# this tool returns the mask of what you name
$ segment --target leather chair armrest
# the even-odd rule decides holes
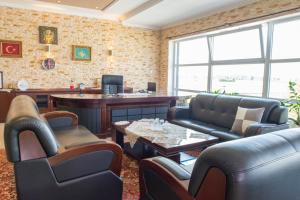
[[[258,124],[253,124],[251,125],[246,129],[245,136],[246,137],[262,134],[272,132],[289,128],[289,125],[287,124],[282,124],[280,125],[276,124],[260,123],[256,123]]]
[[[114,173],[119,176],[120,176],[122,164],[122,156],[123,152],[120,146],[112,142],[106,141],[99,141],[99,143],[84,146],[80,146],[76,148],[72,148],[49,158],[49,162],[52,167],[58,166],[66,162],[91,153],[96,152],[107,151],[111,151],[114,153],[109,169]],[[97,165],[97,163],[89,163],[92,165]],[[88,162],[84,164],[88,165]],[[98,163],[99,166],[102,163]]]
[[[189,107],[173,107],[169,109],[168,114],[168,120],[181,119],[189,119],[190,117],[190,111]]]
[[[50,119],[66,118],[71,118],[72,122],[72,126],[77,126],[78,124],[78,116],[75,114],[71,112],[65,111],[55,111],[51,112],[45,113],[41,115],[43,117],[48,121],[52,120]]]
[[[140,180],[140,186],[141,198],[145,197],[147,193],[147,189],[146,182],[144,174],[144,172],[148,170],[152,171],[162,178],[160,179],[162,180],[168,184],[168,186],[180,199],[185,200],[192,200],[193,198],[188,192],[188,187],[190,179],[190,176],[188,172],[183,169],[176,163],[172,161],[168,161],[168,160],[169,159],[165,158],[158,157],[156,158],[145,159],[140,162],[139,176]]]

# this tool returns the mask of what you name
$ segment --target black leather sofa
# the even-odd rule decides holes
[[[15,177],[16,181],[18,199],[23,200],[95,200],[101,199],[112,200],[122,199],[122,192],[123,186],[120,176],[122,157],[122,151],[120,147],[114,143],[101,140],[89,131],[84,126],[78,126],[78,117],[73,113],[62,111],[56,111],[40,115],[36,103],[28,96],[18,96],[12,102],[7,117],[4,134],[5,147],[8,160],[14,164]]]
[[[159,157],[143,160],[140,164],[140,174],[141,200],[163,200],[167,199],[178,200],[238,200],[300,200],[300,194],[299,188],[300,180],[300,128],[296,129],[288,129],[252,137],[222,143],[209,147],[202,152],[191,171],[166,158]]]
[[[221,140],[225,141],[242,138],[241,135],[230,131],[234,121],[238,107],[238,106],[246,108],[265,108],[261,123],[251,125],[246,129],[245,137],[251,136],[289,128],[287,123],[288,119],[288,108],[281,106],[279,100],[260,98],[222,95],[207,93],[201,93],[193,98],[192,98],[188,108],[173,107],[169,111],[168,116],[168,120],[172,123],[206,133],[220,138]]]

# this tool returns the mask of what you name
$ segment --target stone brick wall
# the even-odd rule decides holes
[[[300,0],[261,0],[254,3],[238,8],[223,12],[218,13],[210,16],[192,20],[186,23],[162,30],[161,37],[162,37],[161,44],[160,70],[160,91],[167,91],[168,67],[168,50],[169,42],[170,38],[178,36],[195,32],[199,32],[198,35],[202,31],[204,32],[208,29],[215,27],[220,27],[229,24],[238,22],[242,20],[246,20],[254,18],[258,18],[267,15],[280,12],[289,10],[300,7]],[[286,14],[289,12],[284,12],[281,14]]]
[[[100,78],[102,74],[123,74],[124,76],[126,85],[138,89],[146,88],[148,81],[159,82],[160,36],[160,32],[142,29],[138,28],[126,27],[117,22],[112,21],[65,15],[4,7],[0,7],[0,39],[11,40],[19,40],[23,42],[23,58],[4,58],[0,57],[0,71],[4,71],[5,88],[10,84],[16,84],[19,79],[26,79],[29,83],[31,88],[44,88],[69,87],[72,78],[77,83],[83,82],[89,86],[94,86],[96,78]],[[52,70],[46,71],[41,68],[41,63],[46,54],[45,45],[39,44],[38,33],[38,26],[53,26],[58,28],[58,45],[52,45],[51,48],[52,55],[56,62],[56,68]],[[72,45],[86,45],[92,47],[92,61],[88,62],[71,60]],[[108,49],[112,49],[114,56],[108,57]]]
[[[90,86],[94,86],[96,78],[100,78],[102,74],[123,74],[125,79],[126,85],[137,89],[141,89],[145,88],[148,81],[154,81],[159,83],[159,91],[167,91],[168,67],[168,48],[169,38],[191,33],[196,32],[200,32],[215,27],[219,27],[227,24],[235,23],[241,20],[245,20],[295,8],[300,7],[300,0],[261,0],[252,4],[231,10],[215,14],[210,16],[192,20],[186,23],[164,29],[160,31],[154,31],[137,28],[125,27],[119,23],[107,20],[101,20],[82,17],[26,10],[4,7],[0,7],[0,39],[15,40],[19,40],[23,41],[23,58],[0,58],[0,71],[4,72],[5,87],[9,84],[14,84],[21,79],[25,79],[29,81],[31,88],[39,88],[68,87],[72,78],[78,83],[82,82]],[[45,45],[39,44],[38,37],[38,26],[53,26],[58,28],[59,45],[52,45],[51,51],[56,62],[56,68],[53,70],[46,71],[41,68],[41,62],[46,53],[45,49]],[[71,45],[86,45],[92,47],[92,62],[71,61]],[[108,49],[113,49],[113,57],[108,57]]]

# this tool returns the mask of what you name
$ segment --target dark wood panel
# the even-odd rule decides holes
[[[49,111],[53,110],[50,95],[57,94],[92,94],[96,95],[102,93],[101,89],[97,88],[87,88],[83,90],[76,89],[72,90],[68,88],[50,88],[48,89],[30,89],[25,91],[21,91],[17,89],[13,89],[9,92],[0,91],[0,123],[1,123],[5,122],[6,116],[11,102],[14,97],[20,95],[27,95],[32,97],[37,103],[39,107],[41,113],[49,112]],[[125,93],[131,93],[133,92],[133,88],[126,87],[124,90]]]
[[[1,123],[5,122],[6,116],[11,102],[14,97],[14,94],[7,92],[0,92],[0,123]]]
[[[135,111],[140,114],[135,115],[136,120],[141,117],[148,118],[154,118],[159,116],[165,118],[166,118],[166,113],[163,112],[170,107],[175,105],[177,97],[173,96],[154,95],[146,96],[135,96],[131,95],[123,96],[110,96],[90,94],[81,95],[71,94],[67,94],[63,95],[51,95],[51,101],[56,105],[58,109],[62,108],[64,109],[85,108],[100,109],[101,115],[99,123],[101,128],[101,132],[100,135],[107,135],[111,128],[112,122],[116,121],[125,120],[133,120],[128,114],[128,110]],[[161,113],[156,113],[156,111],[161,112]]]

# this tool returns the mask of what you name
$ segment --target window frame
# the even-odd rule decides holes
[[[271,70],[272,64],[277,63],[283,63],[300,62],[300,58],[274,59],[272,58],[274,27],[277,24],[299,20],[300,20],[300,15],[297,16],[289,17],[282,19],[278,19],[256,25],[228,30],[221,31],[217,33],[208,33],[200,35],[190,37],[186,38],[181,38],[174,40],[170,41],[174,47],[172,68],[172,79],[173,81],[172,94],[178,95],[178,91],[193,92],[197,93],[202,92],[212,92],[212,68],[219,65],[232,65],[245,64],[264,64],[263,87],[261,93],[261,97],[269,98],[270,93],[271,77]],[[259,29],[259,34],[260,52],[261,56],[258,58],[237,59],[225,60],[213,60],[213,37],[223,35],[234,33],[251,30],[256,30],[254,29]],[[178,72],[179,67],[183,67],[185,66],[208,66],[207,82],[207,90],[203,91],[184,89],[178,88]],[[208,63],[181,64],[179,64],[179,43],[189,40],[199,39],[200,38],[206,38],[208,45],[208,54],[209,56]],[[263,26],[266,26],[267,29],[266,38],[264,38],[263,30]]]

